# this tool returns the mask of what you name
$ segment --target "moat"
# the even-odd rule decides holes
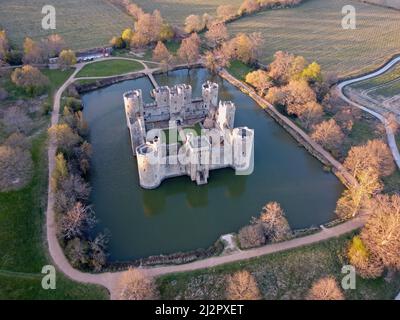
[[[156,190],[145,190],[139,186],[136,160],[133,156],[124,112],[122,94],[131,89],[142,89],[144,102],[153,102],[149,93],[153,87],[147,78],[127,81],[83,95],[85,117],[90,126],[90,141],[93,146],[93,155],[91,177],[93,203],[100,229],[106,228],[111,232],[110,251],[110,260],[130,260],[146,256],[205,248],[213,244],[220,235],[236,231],[248,223],[252,216],[257,216],[265,202],[278,201],[284,209],[291,227],[296,229],[319,225],[333,219],[335,204],[344,187],[335,176],[323,171],[322,164],[308,153],[282,128],[276,123],[250,98],[225,81],[211,75],[205,69],[195,69],[188,74],[187,70],[171,71],[168,76],[162,75],[156,77],[158,84],[170,86],[181,83],[190,83],[193,88],[193,96],[201,96],[201,85],[209,79],[219,84],[220,99],[233,101],[236,105],[235,126],[249,126],[255,131],[254,172],[249,176],[237,176],[232,168],[211,171],[207,185],[198,186],[184,176],[164,181]]]

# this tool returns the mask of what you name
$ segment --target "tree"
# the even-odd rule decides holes
[[[240,245],[243,249],[245,249],[262,246],[266,243],[266,240],[263,227],[259,224],[254,224],[252,225],[246,226],[240,229],[239,232],[238,237]]]
[[[301,77],[307,81],[310,82],[321,82],[322,80],[321,68],[319,64],[315,62],[314,62],[310,64],[305,68],[301,71]]]
[[[219,69],[229,66],[230,62],[224,51],[222,49],[218,48],[219,49],[215,49],[212,51],[207,51],[203,57],[204,63],[204,64],[208,70],[209,69],[212,73],[217,73]]]
[[[70,67],[75,64],[76,64],[77,61],[75,53],[71,50],[62,50],[59,56],[58,62],[61,67],[61,68],[66,69]]]
[[[0,192],[18,189],[24,185],[28,182],[31,175],[33,164],[30,152],[21,148],[13,148],[9,146],[5,145],[0,147]]]
[[[185,20],[185,32],[190,33],[194,32],[198,32],[204,29],[204,25],[202,20],[200,16],[191,14],[193,15],[189,15]]]
[[[400,125],[395,114],[391,113],[390,112],[387,116],[386,114],[386,118],[388,125],[388,126],[392,131],[395,136],[399,131]]]
[[[285,216],[285,214],[279,203],[275,202],[268,202],[263,208],[260,217],[255,223],[261,223],[265,235],[269,241],[274,242],[278,242],[286,239],[291,235],[291,230],[288,222]]]
[[[387,144],[382,141],[378,139],[367,141],[367,144],[359,146],[355,146],[351,148],[346,159],[345,160],[344,165],[355,178],[361,172],[366,170],[370,168],[378,174],[378,176],[389,176],[396,170],[391,152]]]
[[[304,105],[308,103],[316,101],[316,96],[314,91],[312,90],[307,82],[303,80],[291,80],[288,85],[282,88],[282,96],[283,100],[279,102],[286,106],[286,110],[289,115],[293,114],[297,116],[301,114],[304,109]]]
[[[158,295],[155,283],[153,279],[146,276],[141,270],[131,268],[124,272],[121,276],[118,287],[119,289],[119,298],[122,300],[152,300],[156,299]]]
[[[246,270],[242,270],[234,273],[234,274],[228,277],[227,284],[227,290],[226,295],[228,300],[257,300],[261,299],[261,294],[257,285],[255,278]]]
[[[226,27],[224,23],[220,22],[215,22],[213,23],[212,23],[209,29],[206,33],[205,36],[208,42],[211,46],[217,46],[221,44],[224,41],[228,39],[228,32]]]
[[[133,32],[131,28],[126,28],[121,34],[121,38],[124,42],[126,47],[129,47],[131,40],[132,40]]]
[[[110,41],[110,43],[114,49],[122,49],[126,47],[126,44],[122,38],[123,37],[118,37],[114,36]]]
[[[90,207],[85,206],[81,203],[77,202],[74,207],[61,217],[60,228],[60,234],[65,240],[69,240],[78,237],[82,237],[85,231],[89,230],[96,222],[93,212]]]
[[[360,236],[363,242],[370,252],[380,260],[383,264],[383,265],[391,270],[400,270],[400,231],[400,196],[398,193],[391,195],[379,195],[374,198],[369,208],[369,216],[366,225],[362,230]]]
[[[6,62],[6,57],[8,53],[10,48],[6,32],[5,30],[0,30],[0,64],[1,66],[1,62]]]
[[[258,58],[263,42],[263,40],[260,33],[253,33],[249,35],[243,33],[239,33],[236,37],[231,40],[231,47],[234,51],[233,56],[237,59],[241,61],[246,64],[254,62]]]
[[[196,33],[193,33],[189,38],[183,39],[180,48],[179,48],[177,53],[179,58],[187,64],[188,66],[192,63],[194,63],[198,61],[200,53],[199,54],[200,39]]]
[[[67,152],[71,151],[74,146],[81,142],[81,138],[66,124],[56,124],[58,125],[53,125],[49,130],[49,132],[50,136],[54,138],[58,147],[59,148],[66,152]]]
[[[291,81],[289,80],[302,80],[301,74],[305,68],[306,62],[304,58],[300,56],[296,56],[292,54],[285,52],[281,51],[277,51],[274,56],[273,62],[269,65],[270,73],[270,77],[274,80],[277,85],[285,85]]]
[[[109,240],[109,235],[104,233],[101,233],[96,236],[94,240],[89,241],[89,249],[90,247],[89,254],[89,264],[92,268],[93,270],[97,272],[101,271],[103,267],[107,264],[107,247]]]
[[[152,14],[147,13],[141,14],[138,18],[137,22],[135,24],[135,31],[132,35],[131,40],[131,46],[137,47],[141,47],[153,42],[160,40],[160,34],[164,24],[162,16],[158,10],[154,10]]]
[[[19,132],[15,132],[9,136],[4,142],[4,145],[13,148],[19,148],[23,150],[27,150],[29,149],[31,145],[29,141],[25,135]]]
[[[314,129],[311,135],[311,138],[318,143],[329,150],[337,150],[344,138],[344,135],[340,128],[336,123],[335,119],[331,119],[322,122],[314,126]]]
[[[218,19],[224,22],[231,19],[235,16],[237,15],[237,11],[238,11],[236,7],[232,5],[221,5],[217,7],[217,11],[216,9]]]
[[[156,46],[153,51],[153,60],[154,60],[161,63],[167,71],[168,71],[170,63],[172,62],[173,57],[165,45],[160,41],[159,40]]]
[[[161,28],[159,36],[159,39],[162,41],[168,41],[174,38],[175,34],[174,28],[169,24],[165,23],[164,23]]]
[[[238,12],[239,12],[240,15],[246,14],[250,14],[255,12],[259,10],[260,8],[260,6],[257,0],[244,0],[244,1],[241,5]]]
[[[307,130],[311,128],[313,126],[318,122],[320,121],[324,113],[323,108],[319,103],[315,102],[307,102],[300,111],[299,115],[298,116],[301,123],[303,127]]]
[[[26,111],[22,108],[18,106],[13,106],[5,110],[3,118],[3,124],[5,128],[8,133],[18,132],[25,133],[25,134],[29,133],[32,128],[33,124],[31,118],[28,116]]]
[[[272,83],[270,78],[267,72],[261,69],[251,72],[246,75],[245,81],[251,85],[259,91],[261,95],[265,95],[268,89],[272,87]]]
[[[88,263],[88,258],[89,246],[87,242],[87,241],[79,239],[81,238],[76,237],[67,242],[67,244],[65,248],[65,253],[72,266],[75,268],[80,268]]]
[[[344,296],[337,283],[334,277],[328,276],[318,280],[318,281],[313,284],[307,296],[307,300],[344,300]]]
[[[55,158],[55,166],[52,173],[51,180],[52,191],[57,191],[60,187],[62,181],[68,177],[68,169],[66,161],[63,154],[62,153],[58,153]]]
[[[363,278],[376,278],[380,276],[383,272],[383,265],[380,260],[373,255],[371,253],[365,246],[363,242],[359,236],[354,236],[349,245],[347,253],[348,258],[351,265],[355,267],[357,273]]]
[[[126,10],[130,16],[131,15],[135,20],[138,20],[140,16],[144,14],[144,11],[137,5],[133,3],[130,3],[126,5]]]
[[[78,201],[83,203],[87,203],[90,195],[91,189],[88,183],[84,181],[82,177],[77,174],[70,174],[62,179],[60,182],[60,188],[66,197],[74,200],[74,202]]]
[[[30,38],[26,37],[24,41],[23,47],[24,51],[23,62],[26,64],[42,64],[46,62],[47,56],[45,51],[43,47],[34,41]]]
[[[349,189],[345,190],[342,195],[340,199],[338,200],[335,212],[339,217],[344,218],[354,217],[366,203],[372,195],[376,194],[382,190],[382,185],[376,172],[370,168],[368,168],[365,170],[360,172],[357,177],[357,184],[349,187]]]
[[[204,13],[202,17],[202,21],[204,28],[208,29],[215,23],[215,19],[209,14],[208,13]]]
[[[20,68],[16,68],[11,75],[11,79],[14,84],[18,86],[23,88],[28,94],[33,95],[42,91],[49,83],[48,78],[41,73],[39,69],[30,65],[25,65]]]
[[[45,48],[46,54],[50,57],[54,57],[58,56],[61,52],[62,50],[66,49],[66,45],[64,40],[60,35],[56,34],[50,34],[44,41]]]

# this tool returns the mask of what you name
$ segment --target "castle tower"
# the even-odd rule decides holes
[[[216,118],[217,125],[221,130],[228,129],[232,129],[234,128],[234,124],[235,112],[236,108],[234,103],[230,101],[220,101],[218,109],[217,120]]]
[[[138,117],[143,116],[143,106],[142,89],[137,89],[139,90],[135,90],[129,91],[123,94],[125,108],[128,122],[129,124],[129,118],[134,119]]]
[[[165,86],[161,86],[163,87],[160,87],[153,89],[153,93],[156,103],[158,107],[165,107],[169,106],[170,102],[169,100],[170,96],[170,91],[169,87]]]
[[[160,162],[159,160],[157,146],[152,143],[145,143],[136,148],[136,152],[138,168],[139,178],[140,184],[142,188],[148,189],[152,189],[158,187],[161,182],[162,175]]]
[[[194,136],[191,134],[187,134],[187,146],[189,153],[189,160],[187,166],[187,172],[193,182],[194,180],[199,185],[207,183],[209,175],[210,163],[210,152],[211,146],[209,141],[206,136]]]
[[[178,86],[175,86],[170,89],[169,97],[170,103],[170,110],[171,118],[179,117],[181,114],[181,112],[184,107],[184,94],[182,90],[178,90]]]
[[[233,150],[233,165],[237,171],[247,171],[251,167],[252,163],[254,148],[254,130],[250,129],[246,127],[240,127],[232,130]]]
[[[202,85],[202,97],[204,101],[204,105],[207,110],[209,111],[210,107],[214,106],[216,107],[218,103],[218,85],[219,84],[208,81]]]

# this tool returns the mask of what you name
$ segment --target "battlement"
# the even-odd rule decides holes
[[[236,108],[234,103],[230,101],[218,101],[218,84],[208,81],[202,85],[202,97],[193,99],[191,86],[187,84],[179,84],[172,87],[163,86],[153,89],[152,94],[156,103],[143,104],[142,90],[132,90],[123,94],[128,127],[130,132],[133,154],[136,155],[137,161],[140,185],[145,189],[157,188],[164,179],[184,175],[188,176],[199,185],[207,183],[210,170],[230,167],[236,170],[245,171],[251,163],[253,148],[254,131],[246,127],[234,128],[234,120]],[[164,139],[162,132],[169,132],[175,129],[178,139],[171,142],[168,138]]]

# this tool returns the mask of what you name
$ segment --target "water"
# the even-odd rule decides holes
[[[208,185],[198,186],[187,177],[182,177],[165,180],[157,190],[144,190],[139,187],[136,160],[132,155],[125,120],[122,95],[125,91],[135,88],[142,88],[145,102],[152,101],[149,93],[152,87],[147,77],[121,83],[83,95],[85,117],[90,126],[90,141],[93,146],[92,172],[91,181],[93,189],[92,200],[96,214],[100,220],[99,229],[106,228],[111,231],[110,260],[127,260],[159,254],[165,254],[208,247],[216,241],[220,235],[236,231],[248,223],[252,216],[257,216],[264,204],[270,201],[278,201],[283,207],[292,228],[301,228],[319,225],[333,219],[335,204],[343,188],[335,176],[323,171],[322,164],[309,154],[290,136],[247,96],[222,79],[212,79],[220,84],[220,99],[235,101],[236,108],[235,126],[247,126],[255,130],[255,172],[249,176],[236,176],[232,169],[211,171]],[[161,86],[179,83],[192,83],[194,96],[200,96],[202,83],[212,77],[206,70],[197,69],[188,74],[186,70],[171,72],[168,77],[162,75],[155,78]]]

